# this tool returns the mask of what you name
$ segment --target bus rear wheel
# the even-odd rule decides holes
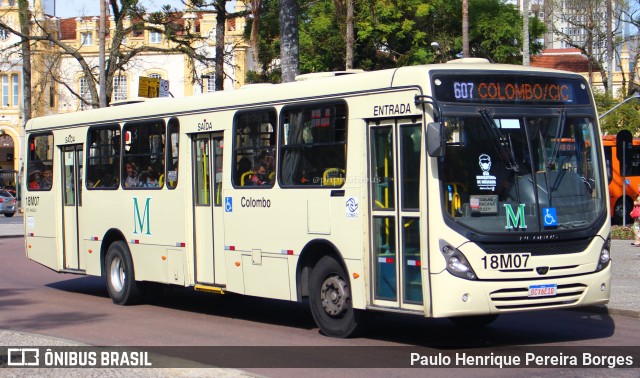
[[[358,327],[359,314],[353,307],[349,279],[341,265],[333,257],[325,256],[317,263],[312,272],[309,284],[310,296],[310,306],[313,317],[321,332],[327,336],[344,338],[353,335]]]
[[[123,241],[116,241],[110,245],[107,253],[105,262],[107,281],[107,286],[109,294],[112,299],[113,303],[121,305],[129,305],[139,303],[142,297],[142,293],[138,284],[135,279],[133,264],[128,247]]]

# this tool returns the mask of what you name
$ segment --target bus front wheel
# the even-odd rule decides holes
[[[352,305],[351,290],[349,284],[349,279],[341,265],[333,258],[329,256],[325,256],[317,263],[312,272],[309,284],[310,296],[310,307],[314,319],[323,334],[332,337],[347,337],[353,334],[358,326],[358,321],[359,315],[354,309]]]
[[[116,241],[110,245],[106,257],[106,266],[107,285],[109,294],[114,304],[125,305],[136,304],[140,302],[142,295],[139,285],[135,281],[133,264],[128,247],[123,241]]]

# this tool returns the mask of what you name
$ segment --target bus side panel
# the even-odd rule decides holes
[[[101,260],[100,262],[101,241],[91,240],[83,240],[80,245],[84,245],[80,252],[86,254],[85,259],[85,273],[88,275],[92,275],[97,276],[101,275]]]
[[[243,254],[242,259],[245,280],[244,284],[246,292],[252,295],[277,299],[290,300],[291,296],[289,289],[289,282],[288,265],[286,256],[278,257],[263,256],[261,250],[254,250],[251,255]]]
[[[53,191],[23,191],[24,195],[23,203],[24,209],[25,232],[27,257],[41,264],[57,271],[61,269],[62,265],[62,255],[61,250],[62,237],[58,232],[60,216],[55,214],[59,214],[55,201],[55,192]],[[54,170],[54,185],[60,185],[59,176],[59,170]],[[56,243],[57,239],[61,243]]]
[[[87,274],[99,275],[101,262],[99,250],[108,231],[115,230],[121,233],[130,250],[134,264],[136,280],[145,280],[166,283],[182,284],[189,277],[185,274],[187,261],[184,257],[179,258],[173,252],[169,253],[168,249],[172,248],[186,253],[186,247],[175,247],[189,244],[184,232],[185,216],[181,191],[170,191],[165,188],[157,190],[125,190],[121,188],[117,190],[84,190],[84,231],[82,244],[85,248],[81,252],[86,254]],[[119,204],[119,210],[114,211],[114,204]],[[175,279],[175,272],[182,276]],[[157,248],[162,245],[166,248]],[[109,245],[103,246],[108,249]],[[182,263],[182,268],[178,267]]]
[[[56,239],[52,237],[33,237],[27,238],[26,243],[27,247],[26,249],[28,258],[54,270],[59,271],[60,269],[60,263],[58,257],[57,250]]]

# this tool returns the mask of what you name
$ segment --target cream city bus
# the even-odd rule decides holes
[[[165,99],[33,119],[27,124],[24,211],[27,257],[58,272],[105,277],[112,302],[122,305],[138,303],[146,292],[171,284],[209,292],[232,293],[291,301],[307,301],[320,331],[329,336],[349,337],[368,312],[395,312],[440,318],[470,325],[488,324],[500,314],[518,311],[565,308],[608,303],[610,291],[610,228],[604,160],[595,105],[586,80],[575,74],[466,59],[445,64],[407,67],[385,71],[303,76],[294,83],[252,86],[243,89],[175,99]]]

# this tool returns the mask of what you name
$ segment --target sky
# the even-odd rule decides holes
[[[66,18],[82,16],[98,16],[100,4],[98,0],[43,0],[43,3],[47,3],[49,4],[44,6],[48,13],[53,13],[53,5],[55,2],[55,12],[57,17]],[[141,0],[141,3],[150,11],[160,10],[163,5],[170,5],[180,10],[184,9],[184,6],[181,0]]]

